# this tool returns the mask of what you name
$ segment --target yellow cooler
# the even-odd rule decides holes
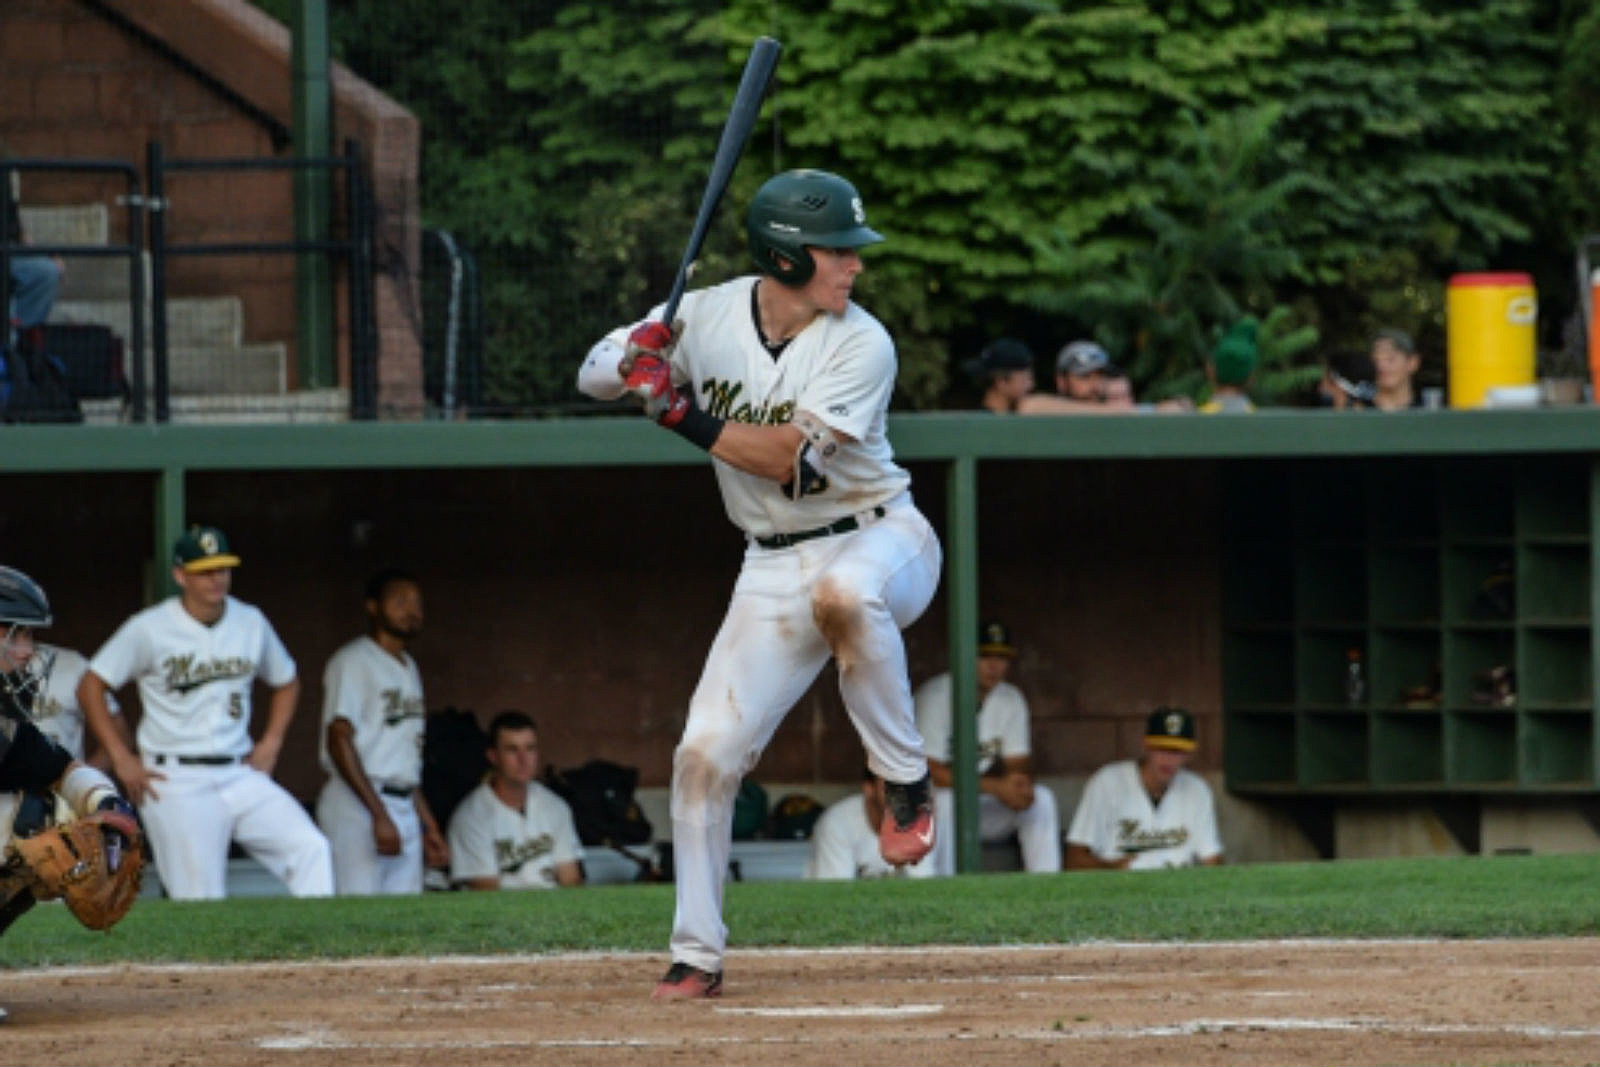
[[[1536,340],[1537,300],[1532,276],[1518,272],[1456,274],[1449,280],[1446,303],[1447,358],[1449,407],[1466,408],[1483,406],[1490,389],[1505,386],[1528,386],[1536,384]]]

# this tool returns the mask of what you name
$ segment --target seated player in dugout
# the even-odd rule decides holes
[[[1157,707],[1147,719],[1140,758],[1114,762],[1095,772],[1087,783],[1067,834],[1066,865],[1067,870],[1118,869],[1146,869],[1222,864],[1223,857],[1211,789],[1201,777],[1185,768],[1197,748],[1194,717],[1183,708]]]

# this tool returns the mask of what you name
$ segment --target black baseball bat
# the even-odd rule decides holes
[[[782,46],[776,39],[764,35],[754,42],[724,126],[695,222],[660,320],[670,327],[685,290],[692,266],[699,254],[714,214],[727,187],[755,123],[778,62]]]

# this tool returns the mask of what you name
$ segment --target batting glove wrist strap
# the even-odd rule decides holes
[[[662,414],[658,421],[701,449],[710,452],[721,434],[725,420],[708,413],[696,406],[687,388],[677,392],[673,402]]]

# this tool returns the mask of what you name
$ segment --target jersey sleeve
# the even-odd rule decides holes
[[[260,664],[258,670],[261,680],[271,687],[276,688],[287,685],[295,679],[297,672],[296,664],[275,630],[263,614],[262,618],[263,632]]]
[[[557,825],[551,858],[554,865],[568,862],[581,861],[584,855],[583,848],[575,827],[574,818],[569,804],[563,798],[555,797],[555,801],[559,806],[559,815],[556,821]]]
[[[324,697],[322,713],[322,724],[324,732],[337,718],[344,718],[354,727],[360,727],[359,715],[361,694],[358,673],[353,666],[352,657],[346,649],[341,649],[330,658],[325,668],[323,677]]]
[[[101,678],[109,688],[114,690],[121,687],[143,670],[148,658],[145,628],[137,622],[141,616],[136,615],[123,623],[89,661],[87,669]]]
[[[450,819],[447,834],[451,860],[450,873],[453,881],[492,877],[498,878],[500,874],[494,851],[492,826],[476,800],[476,791],[460,804]]]
[[[833,353],[824,369],[802,388],[796,400],[796,408],[813,414],[834,430],[858,441],[867,437],[877,416],[887,408],[897,375],[897,361],[892,340],[877,321],[859,312],[863,321],[848,320],[855,330]]]
[[[7,730],[15,727],[0,759],[0,790],[11,791],[45,789],[52,785],[72,762],[72,755],[36,727],[31,721],[9,720],[4,724]]]
[[[917,728],[922,737],[926,757],[948,764],[951,758],[951,708],[950,679],[948,674],[929,679],[916,690],[914,700]]]
[[[1005,683],[1005,688],[993,695],[1000,697],[999,739],[1001,743],[1000,756],[1004,758],[1028,756],[1031,752],[1029,709],[1020,689]]]
[[[1085,847],[1097,855],[1106,857],[1104,832],[1110,800],[1108,795],[1111,785],[1106,768],[1094,773],[1086,784],[1067,833],[1067,843]]]
[[[1196,785],[1196,794],[1194,824],[1193,854],[1196,861],[1211,859],[1222,855],[1223,849],[1217,824],[1215,803],[1209,784],[1197,775],[1194,780]]]
[[[836,804],[823,814],[814,828],[806,869],[806,878],[820,880],[850,880],[856,875],[846,819],[854,816],[853,805],[847,801]]]

